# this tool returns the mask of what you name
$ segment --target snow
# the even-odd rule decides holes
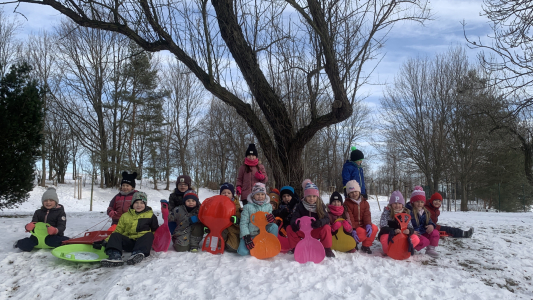
[[[465,228],[476,227],[472,239],[441,239],[437,249],[442,257],[435,259],[420,253],[404,261],[397,261],[381,255],[381,247],[378,241],[373,242],[373,255],[357,253],[352,254],[336,252],[336,259],[327,258],[320,264],[298,264],[290,254],[282,254],[267,260],[259,260],[250,256],[244,258],[230,252],[219,256],[203,252],[198,253],[154,252],[139,265],[114,268],[103,268],[97,263],[76,263],[56,258],[48,248],[25,253],[11,246],[16,240],[26,237],[24,225],[30,221],[34,211],[41,206],[42,187],[36,187],[31,193],[28,201],[17,208],[0,212],[0,223],[3,229],[0,238],[0,250],[4,255],[0,262],[0,299],[160,299],[376,299],[532,299],[533,249],[533,213],[459,212],[442,212],[440,219],[443,225]],[[72,182],[58,186],[58,196],[68,216],[66,235],[73,238],[87,230],[102,230],[111,224],[105,212],[109,202],[118,190],[94,188],[93,212],[89,211],[90,185],[83,187],[83,199],[74,199],[74,190]],[[158,199],[168,199],[169,191],[136,186],[148,194],[148,202],[162,221]],[[381,213],[374,197],[370,200],[373,222],[377,225]],[[200,188],[198,196],[202,200],[219,192]],[[381,208],[387,204],[387,197],[379,197]]]

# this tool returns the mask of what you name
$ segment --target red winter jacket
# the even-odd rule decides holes
[[[440,208],[437,208],[433,206],[433,201],[434,200],[430,199],[426,201],[425,207],[430,213],[430,217],[434,224],[435,223],[436,225],[436,229],[439,230],[441,226],[437,224],[439,215],[440,215]]]
[[[372,224],[371,219],[370,207],[369,204],[365,198],[361,196],[362,200],[359,205],[349,198],[345,201],[344,205],[350,217],[351,223],[354,229],[360,227],[364,227],[369,224]]]
[[[117,213],[112,219],[112,224],[118,224],[118,222],[123,213],[127,212],[129,210],[134,193],[138,190],[134,190],[132,191],[126,195],[122,195],[120,192],[116,195],[114,197],[111,201],[107,210],[107,214],[108,214],[112,211],[116,211]]]
[[[268,180],[268,177],[264,167],[262,164],[258,163],[257,166],[253,166],[249,167],[251,172],[246,173],[247,166],[244,164],[240,166],[236,182],[236,186],[241,186],[241,199],[247,199],[247,196],[250,194],[255,183],[260,182],[266,184]],[[255,173],[260,170],[265,177],[262,181],[258,181],[255,177]]]

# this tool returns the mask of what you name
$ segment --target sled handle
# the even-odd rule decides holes
[[[409,221],[410,223],[411,217],[409,214],[405,213],[401,213],[395,215],[396,220],[399,222],[401,229],[402,233],[408,226]]]

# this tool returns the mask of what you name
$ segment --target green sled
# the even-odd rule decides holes
[[[49,235],[47,229],[50,225],[48,223],[38,222],[35,224],[35,228],[30,233],[38,239],[38,243],[34,248],[44,249],[48,249],[53,248],[45,244],[45,238]]]
[[[68,244],[56,248],[52,250],[52,254],[58,258],[70,261],[79,262],[98,262],[104,259],[108,258],[108,256],[105,252],[105,248],[103,247],[100,249],[96,249],[90,244]]]

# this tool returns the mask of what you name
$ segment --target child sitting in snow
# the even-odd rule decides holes
[[[282,229],[282,233],[286,228],[290,223],[291,219],[294,209],[299,202],[298,197],[295,193],[294,189],[290,186],[283,186],[280,191],[280,196],[281,200],[277,209],[272,212],[275,217],[279,217],[283,220]]]
[[[275,218],[272,214],[272,207],[266,193],[265,184],[257,182],[253,187],[251,192],[248,196],[247,203],[244,207],[241,214],[240,227],[240,233],[241,239],[237,251],[241,255],[250,255],[250,250],[255,247],[253,240],[254,237],[259,234],[259,228],[251,223],[251,215],[257,212],[263,212],[267,213],[266,217],[269,223],[266,227],[267,231],[277,236],[278,231],[278,227],[275,223]]]
[[[31,232],[35,227],[35,223],[40,222],[47,223],[51,226],[47,228],[49,234],[45,239],[45,244],[50,247],[56,247],[61,246],[62,242],[70,238],[64,236],[64,232],[66,228],[66,216],[63,205],[59,205],[58,197],[55,188],[50,187],[43,193],[42,200],[42,206],[40,209],[36,210],[33,216],[32,221],[25,226],[26,232]],[[29,237],[19,240],[15,243],[14,247],[22,250],[23,251],[31,251],[34,247],[38,245],[38,239],[33,235]]]
[[[353,230],[350,219],[343,205],[343,199],[340,193],[334,191],[331,196],[328,207],[328,215],[330,222],[331,230],[333,236],[338,230],[344,230],[345,234],[351,235]],[[353,253],[357,250],[357,246],[348,252]],[[337,219],[344,219],[342,221]]]
[[[177,206],[183,205],[183,196],[187,191],[192,190],[191,186],[192,180],[188,175],[181,175],[177,177],[176,184],[176,188],[173,193],[169,194],[169,210],[171,214]],[[169,229],[171,234],[174,232],[177,225],[174,221],[168,222]]]
[[[319,239],[325,250],[326,257],[336,257],[332,251],[332,241],[331,228],[329,224],[330,221],[324,205],[320,197],[318,187],[307,178],[302,184],[304,191],[304,198],[296,207],[292,216],[290,224],[287,228],[287,234],[288,236],[290,249],[294,249],[300,240],[305,237],[305,234],[300,230],[299,223],[296,222],[300,217],[307,216],[315,218],[312,222],[312,227],[311,236],[316,239]]]
[[[462,229],[453,227],[438,225],[438,218],[440,214],[440,208],[442,205],[442,197],[440,193],[437,192],[432,195],[430,199],[426,202],[425,207],[430,213],[431,220],[436,224],[436,231],[444,231],[450,236],[456,238],[469,238],[473,235],[474,229],[472,226],[468,231],[463,231]]]
[[[135,190],[137,173],[129,174],[123,171],[122,176],[120,191],[110,202],[107,212],[108,216],[112,219],[112,226],[107,230],[112,231],[115,229],[122,214],[128,211],[129,207],[131,206],[131,202],[133,195],[138,190]]]
[[[227,196],[235,205],[236,212],[235,216],[231,216],[232,225],[224,230],[222,234],[225,244],[225,250],[229,252],[237,252],[239,244],[240,227],[241,209],[239,198],[235,196],[235,189],[233,185],[229,183],[223,183],[220,187],[220,195]]]
[[[426,200],[425,193],[422,187],[416,186],[411,195],[410,203],[405,206],[409,209],[412,209],[411,214],[411,222],[414,228],[415,234],[419,237],[420,241],[415,250],[419,251],[426,247],[426,254],[433,257],[438,257],[439,255],[436,251],[440,236],[439,232],[435,230],[436,226],[431,219],[429,211],[424,207]]]
[[[187,251],[194,252],[198,252],[200,242],[203,236],[203,224],[199,222],[198,215],[200,204],[198,197],[194,191],[189,191],[184,194],[183,199],[184,204],[181,205],[175,208],[173,212],[169,217],[169,221],[173,221],[177,223],[177,226],[172,236],[173,244],[174,249],[179,252],[183,252]]]
[[[405,213],[410,214],[410,211],[404,207],[405,201],[400,191],[394,191],[391,195],[388,206],[384,208],[380,221],[380,230],[378,236],[379,241],[381,242],[384,255],[387,255],[388,251],[389,241],[389,235],[401,234],[401,227],[398,221],[396,220],[395,215],[401,213]],[[412,246],[416,247],[420,241],[417,235],[413,234],[414,230],[413,226],[410,221],[406,229],[405,229],[403,233],[408,235],[411,241]]]
[[[346,183],[346,191],[348,198],[345,202],[345,208],[350,217],[353,228],[352,235],[356,241],[362,243],[361,251],[371,255],[370,247],[375,239],[378,229],[376,225],[372,224],[371,219],[370,205],[365,197],[361,193],[361,188],[356,180],[351,180]]]
[[[131,205],[129,210],[122,215],[115,230],[106,240],[107,241],[105,253],[110,257],[101,261],[102,267],[114,267],[123,265],[122,255],[122,251],[132,251],[131,257],[127,260],[127,265],[133,265],[142,261],[145,257],[149,256],[154,238],[153,232],[159,227],[157,218],[150,207],[147,204],[147,195],[143,192],[136,192],[133,196]]]

